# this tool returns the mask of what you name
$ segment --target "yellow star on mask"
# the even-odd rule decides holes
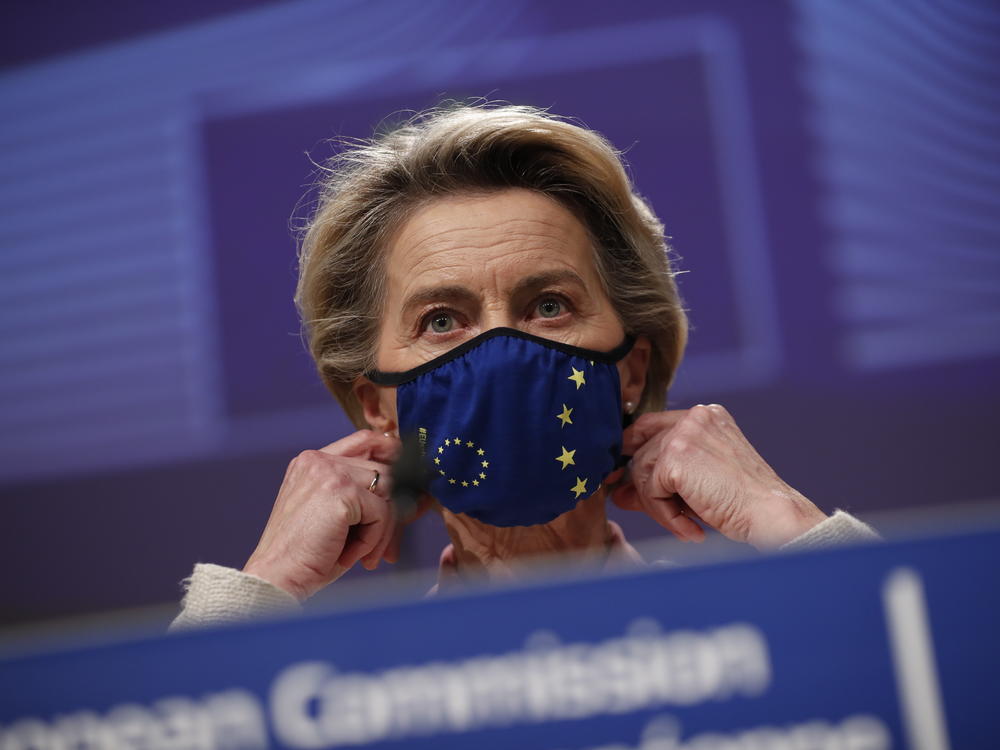
[[[582,478],[577,477],[577,481],[574,487],[572,487],[570,491],[575,493],[575,497],[578,499],[582,494],[586,494],[587,490],[586,486],[587,480],[586,478],[580,479]]]
[[[466,447],[470,448],[474,447],[474,443],[471,441],[467,441],[466,443]]]
[[[475,486],[479,486],[479,481],[474,479],[472,483]]]
[[[576,450],[569,451],[562,445],[562,454],[554,459],[562,463],[562,467],[563,471],[568,465],[575,465],[574,457]]]
[[[488,461],[485,460],[481,462],[482,467],[484,468],[488,468],[489,466],[489,461]]]
[[[443,453],[443,446],[439,446],[437,450],[439,454],[440,453]]]
[[[451,444],[450,438],[445,440],[445,445],[448,446],[452,445]]]
[[[464,487],[468,487],[469,485],[468,481],[463,480],[460,484]]]
[[[459,447],[462,441],[461,438],[455,437],[454,439],[453,437],[453,442]]]
[[[485,453],[484,449],[480,448],[478,449],[477,450],[477,455],[481,456]]]
[[[578,370],[575,368],[571,367],[572,373],[568,378],[576,383],[577,390],[586,383],[583,371]]]
[[[456,480],[453,478],[449,478],[448,480],[449,484],[456,484]]]
[[[434,459],[434,463],[438,465],[440,465],[440,459],[439,457],[435,457]]]
[[[573,424],[571,417],[573,409],[566,406],[566,404],[563,404],[563,410],[561,414],[556,415],[557,419],[561,420],[561,427],[563,427],[567,424]]]

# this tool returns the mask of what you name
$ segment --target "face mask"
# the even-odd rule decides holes
[[[513,329],[493,328],[413,370],[396,373],[373,371],[367,377],[378,385],[397,386],[397,412],[401,436],[416,435],[430,476],[428,491],[447,509],[495,526],[527,526],[549,522],[595,492],[607,475],[618,466],[621,455],[623,422],[620,383],[616,364],[634,345],[631,337],[610,352],[599,352],[561,344]]]

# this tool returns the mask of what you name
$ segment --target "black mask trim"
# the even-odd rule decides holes
[[[630,352],[635,342],[635,338],[628,334],[620,345],[607,352],[596,351],[566,344],[511,328],[499,327],[488,330],[477,336],[462,343],[441,355],[412,369],[401,372],[368,371],[364,374],[372,383],[382,386],[397,386],[410,381],[436,368],[461,356],[488,339],[500,336],[524,339],[581,358],[609,364],[615,364]]]

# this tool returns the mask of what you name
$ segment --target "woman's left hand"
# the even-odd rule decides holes
[[[626,481],[613,491],[612,500],[622,508],[643,511],[682,540],[702,541],[704,532],[691,516],[736,541],[749,543],[759,549],[776,548],[807,531],[827,517],[813,503],[781,480],[750,444],[725,408],[719,405],[700,405],[689,409],[644,414],[624,432],[623,453],[633,456]]]

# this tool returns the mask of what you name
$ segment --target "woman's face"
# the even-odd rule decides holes
[[[440,198],[418,209],[396,234],[387,251],[387,298],[378,342],[377,367],[384,371],[405,371],[441,355],[462,342],[494,327],[508,327],[572,345],[597,350],[610,350],[624,339],[624,330],[603,288],[592,257],[591,242],[583,225],[568,209],[549,197],[521,188],[486,194]],[[395,389],[373,389],[370,384],[357,390],[370,424],[377,429],[395,429]],[[648,356],[648,343],[642,340],[618,367],[622,376],[623,400],[637,401],[643,387]]]

